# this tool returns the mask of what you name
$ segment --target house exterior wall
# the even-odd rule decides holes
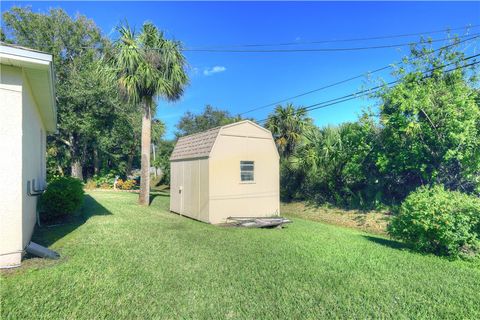
[[[21,68],[0,65],[0,146],[2,153],[0,157],[0,209],[0,266],[16,265],[20,264],[22,253],[22,194],[23,190],[22,169],[22,91],[23,81]]]
[[[0,108],[0,147],[4,156],[0,156],[0,195],[0,205],[1,209],[0,214],[0,267],[20,264],[23,250],[30,240],[35,225],[37,197],[27,196],[27,181],[34,179],[36,188],[41,190],[45,186],[46,140],[45,130],[42,119],[38,110],[38,106],[32,94],[28,78],[20,67],[16,67],[1,65],[0,99],[2,101]]]
[[[223,223],[229,217],[263,217],[276,216],[280,215],[279,200],[279,158],[274,142],[270,133],[250,123],[246,122],[241,124],[222,128],[210,154],[209,163],[209,179],[210,183],[209,194],[209,223]],[[240,163],[242,161],[254,161],[254,182],[242,182],[240,178]]]
[[[46,176],[46,137],[45,130],[41,116],[39,112],[39,107],[33,96],[28,78],[24,74],[22,118],[22,192],[22,249],[26,246],[30,240],[35,225],[36,219],[37,197],[33,196],[28,196],[26,192],[27,188],[27,180],[32,184],[35,179],[35,189],[44,189]]]
[[[171,161],[171,187],[170,210],[177,213],[202,221],[208,222],[208,214],[209,210],[208,197],[209,184],[208,177],[208,159],[204,158],[202,159],[196,159],[177,161]]]

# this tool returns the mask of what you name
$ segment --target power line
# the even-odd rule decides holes
[[[476,33],[472,34],[466,34],[459,36],[436,39],[423,40],[415,42],[410,42],[395,44],[373,46],[357,47],[333,48],[315,48],[293,49],[279,49],[257,50],[237,50],[233,49],[191,48],[186,47],[184,48],[180,48],[181,51],[186,52],[200,52],[223,53],[277,53],[300,52],[333,52],[352,51],[356,51],[376,49],[393,48],[428,43],[432,43],[456,39],[460,39],[473,36],[471,35],[480,35],[480,33]],[[122,48],[122,50],[162,50],[165,48],[157,47],[143,48],[131,47],[129,48]],[[106,47],[90,46],[80,46],[81,49],[93,49],[103,51]],[[113,46],[108,49],[116,50],[119,48]]]
[[[360,96],[356,97],[354,97],[340,101],[332,103],[319,106],[313,105],[309,106],[308,110],[306,111],[310,111],[327,107],[331,105],[341,103],[350,100],[356,99],[356,98],[370,94],[371,93],[367,92]],[[447,73],[460,69],[463,69],[480,63],[480,60],[476,62],[472,63],[459,67],[444,71]],[[392,85],[398,82],[397,80],[395,83],[391,83],[387,85],[388,88],[392,87]],[[381,88],[377,89],[372,93],[378,92]],[[429,77],[423,77],[421,80],[428,78]]]
[[[259,44],[245,44],[223,45],[199,47],[195,47],[190,49],[216,49],[229,48],[252,47],[261,47],[284,46],[290,46],[310,44],[324,44],[331,43],[348,42],[363,41],[374,40],[389,39],[407,37],[440,33],[441,33],[459,30],[472,29],[480,27],[480,25],[466,25],[466,26],[454,28],[448,28],[437,30],[403,34],[377,36],[356,38],[342,39],[319,40],[311,41],[305,41],[285,42],[281,43]]]
[[[386,87],[390,88],[402,80],[400,79],[382,85],[367,89],[363,90],[350,94],[337,98],[313,104],[302,108],[307,111],[310,111],[327,107],[333,105],[360,98],[370,94],[375,93]],[[454,71],[459,69],[463,69],[480,63],[480,60],[466,65],[461,66],[445,71],[446,73]],[[425,74],[443,68],[444,68],[456,63],[450,63],[450,64],[439,66],[423,72]],[[469,60],[480,56],[480,54],[475,54],[477,55],[469,56],[461,60],[464,61]],[[269,118],[264,118],[266,119],[259,120],[258,123],[266,122]],[[428,76],[424,76],[421,80],[428,78]]]
[[[325,89],[333,87],[365,76],[365,74],[371,74],[375,73],[391,68],[393,64],[390,64],[371,71],[360,74],[343,80],[330,84],[305,92],[277,101],[251,109],[239,114],[242,115],[256,111],[279,104],[284,102],[317,92],[321,91]],[[408,58],[408,61],[414,60],[433,53],[446,49],[450,47],[458,45],[462,43],[470,41],[480,37],[480,35],[476,35],[476,36],[466,39],[459,41],[449,45],[443,46],[432,51],[413,57]],[[402,64],[405,62],[401,61],[397,64]]]
[[[310,108],[326,103],[333,102],[340,99],[351,97],[357,98],[358,93],[361,96],[369,94],[385,87],[385,85],[388,87],[401,81],[401,79],[395,80],[388,83],[371,88],[363,90],[338,98],[326,101],[305,107],[303,108],[308,111],[313,109]],[[444,68],[455,64],[455,62],[451,62],[451,63],[439,66],[433,68],[423,72],[424,75],[439,69],[443,69]],[[454,70],[466,68],[472,65],[474,65],[480,62],[475,62],[475,63],[462,66],[446,71],[447,72],[454,71]],[[469,56],[462,59],[464,61],[470,60],[480,56],[480,53],[475,55]],[[429,77],[427,76],[421,78],[422,80]]]
[[[446,38],[430,40],[424,40],[416,42],[399,43],[395,44],[382,45],[372,46],[356,47],[334,48],[316,48],[294,49],[248,49],[243,50],[239,49],[193,49],[185,48],[181,51],[188,52],[198,52],[221,53],[280,53],[303,52],[332,52],[355,51],[360,51],[376,49],[395,48],[419,44],[439,42],[457,38],[464,38],[472,35],[464,35],[453,38],[451,37]],[[153,50],[160,48],[151,48]]]

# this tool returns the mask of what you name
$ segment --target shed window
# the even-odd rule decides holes
[[[240,161],[240,169],[241,181],[244,182],[254,181],[254,161]]]

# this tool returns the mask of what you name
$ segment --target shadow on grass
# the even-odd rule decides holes
[[[42,227],[36,227],[33,235],[32,236],[32,241],[44,246],[48,247],[75,230],[86,222],[91,216],[104,215],[109,215],[113,214],[109,211],[89,195],[85,195],[82,207],[77,214],[68,218],[57,224],[42,224]]]
[[[403,250],[406,249],[411,249],[406,244],[396,241],[374,236],[368,236],[364,235],[363,237],[368,240],[372,242],[376,243],[380,245],[395,249]]]
[[[149,204],[151,205],[155,198],[158,197],[168,197],[170,196],[169,192],[165,191],[151,191],[150,194],[150,200]]]

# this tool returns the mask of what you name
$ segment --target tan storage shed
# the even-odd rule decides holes
[[[179,138],[170,158],[171,172],[171,187],[170,210],[177,213],[202,221],[215,224],[225,222],[228,217],[264,217],[279,216],[279,156],[270,131],[250,121],[246,120],[216,128],[200,133]]]

